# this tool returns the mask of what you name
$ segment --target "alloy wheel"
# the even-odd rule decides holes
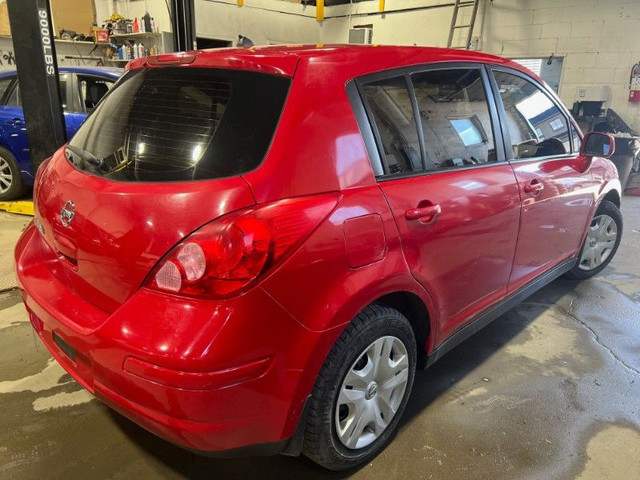
[[[393,336],[386,336],[377,339],[367,347],[349,369],[341,385],[335,407],[335,424],[337,437],[344,446],[350,449],[358,449],[368,446],[382,434],[394,417],[401,404],[407,386],[409,374],[409,361],[406,347],[401,340]]]
[[[0,157],[0,193],[5,193],[10,189],[13,182],[13,176],[10,165],[5,159]]]
[[[603,264],[611,254],[615,246],[618,233],[617,225],[613,218],[605,214],[595,216],[590,226],[581,256],[579,264],[580,269],[586,271],[594,270]]]

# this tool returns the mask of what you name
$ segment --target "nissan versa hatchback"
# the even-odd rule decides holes
[[[328,469],[343,469],[367,462],[384,448],[397,429],[418,368],[423,368],[537,289],[561,275],[583,280],[601,271],[615,255],[622,233],[620,184],[614,167],[606,158],[614,152],[612,137],[599,133],[582,134],[554,93],[536,76],[509,60],[478,53],[415,47],[300,46],[202,51],[133,60],[125,75],[97,106],[71,141],[38,169],[34,195],[37,214],[16,248],[17,273],[33,328],[60,364],[88,391],[143,427],[183,447],[208,453],[305,455]]]

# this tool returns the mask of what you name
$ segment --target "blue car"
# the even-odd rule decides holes
[[[15,199],[24,193],[25,189],[33,184],[34,175],[29,148],[16,71],[0,72],[0,201]],[[59,74],[62,101],[66,126],[67,138],[71,138],[98,102],[122,74],[122,69],[95,67],[60,68]]]

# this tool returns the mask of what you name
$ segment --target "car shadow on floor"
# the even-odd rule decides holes
[[[427,406],[450,389],[488,359],[508,344],[530,324],[537,318],[536,314],[524,316],[519,313],[517,306],[504,314],[449,352],[427,370],[417,372],[411,396],[406,408],[401,426],[409,422]],[[569,294],[577,285],[576,281],[560,278],[535,293],[522,302],[537,305],[536,313],[549,308],[565,295]]]
[[[195,454],[173,445],[148,432],[115,412],[108,409],[115,423],[138,446],[179,476],[196,479],[205,478],[244,479],[253,478],[259,474],[262,479],[279,478],[330,479],[346,478],[360,470],[354,469],[342,472],[330,472],[319,467],[303,456],[298,458],[281,456],[228,459],[216,459]],[[404,428],[436,399],[450,391],[458,382],[506,345],[536,318],[518,314],[517,309],[512,309],[492,323],[451,351],[428,370],[417,372],[411,396],[399,427]],[[575,282],[559,279],[536,293],[526,301],[539,305],[552,305],[576,286]]]

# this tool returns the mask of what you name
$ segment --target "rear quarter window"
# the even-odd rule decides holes
[[[156,69],[143,69],[130,72],[111,90],[88,118],[69,144],[67,157],[80,170],[117,181],[181,181],[209,179],[238,175],[256,169],[266,154],[283,108],[290,83],[288,78],[256,72],[203,68],[168,67]]]

